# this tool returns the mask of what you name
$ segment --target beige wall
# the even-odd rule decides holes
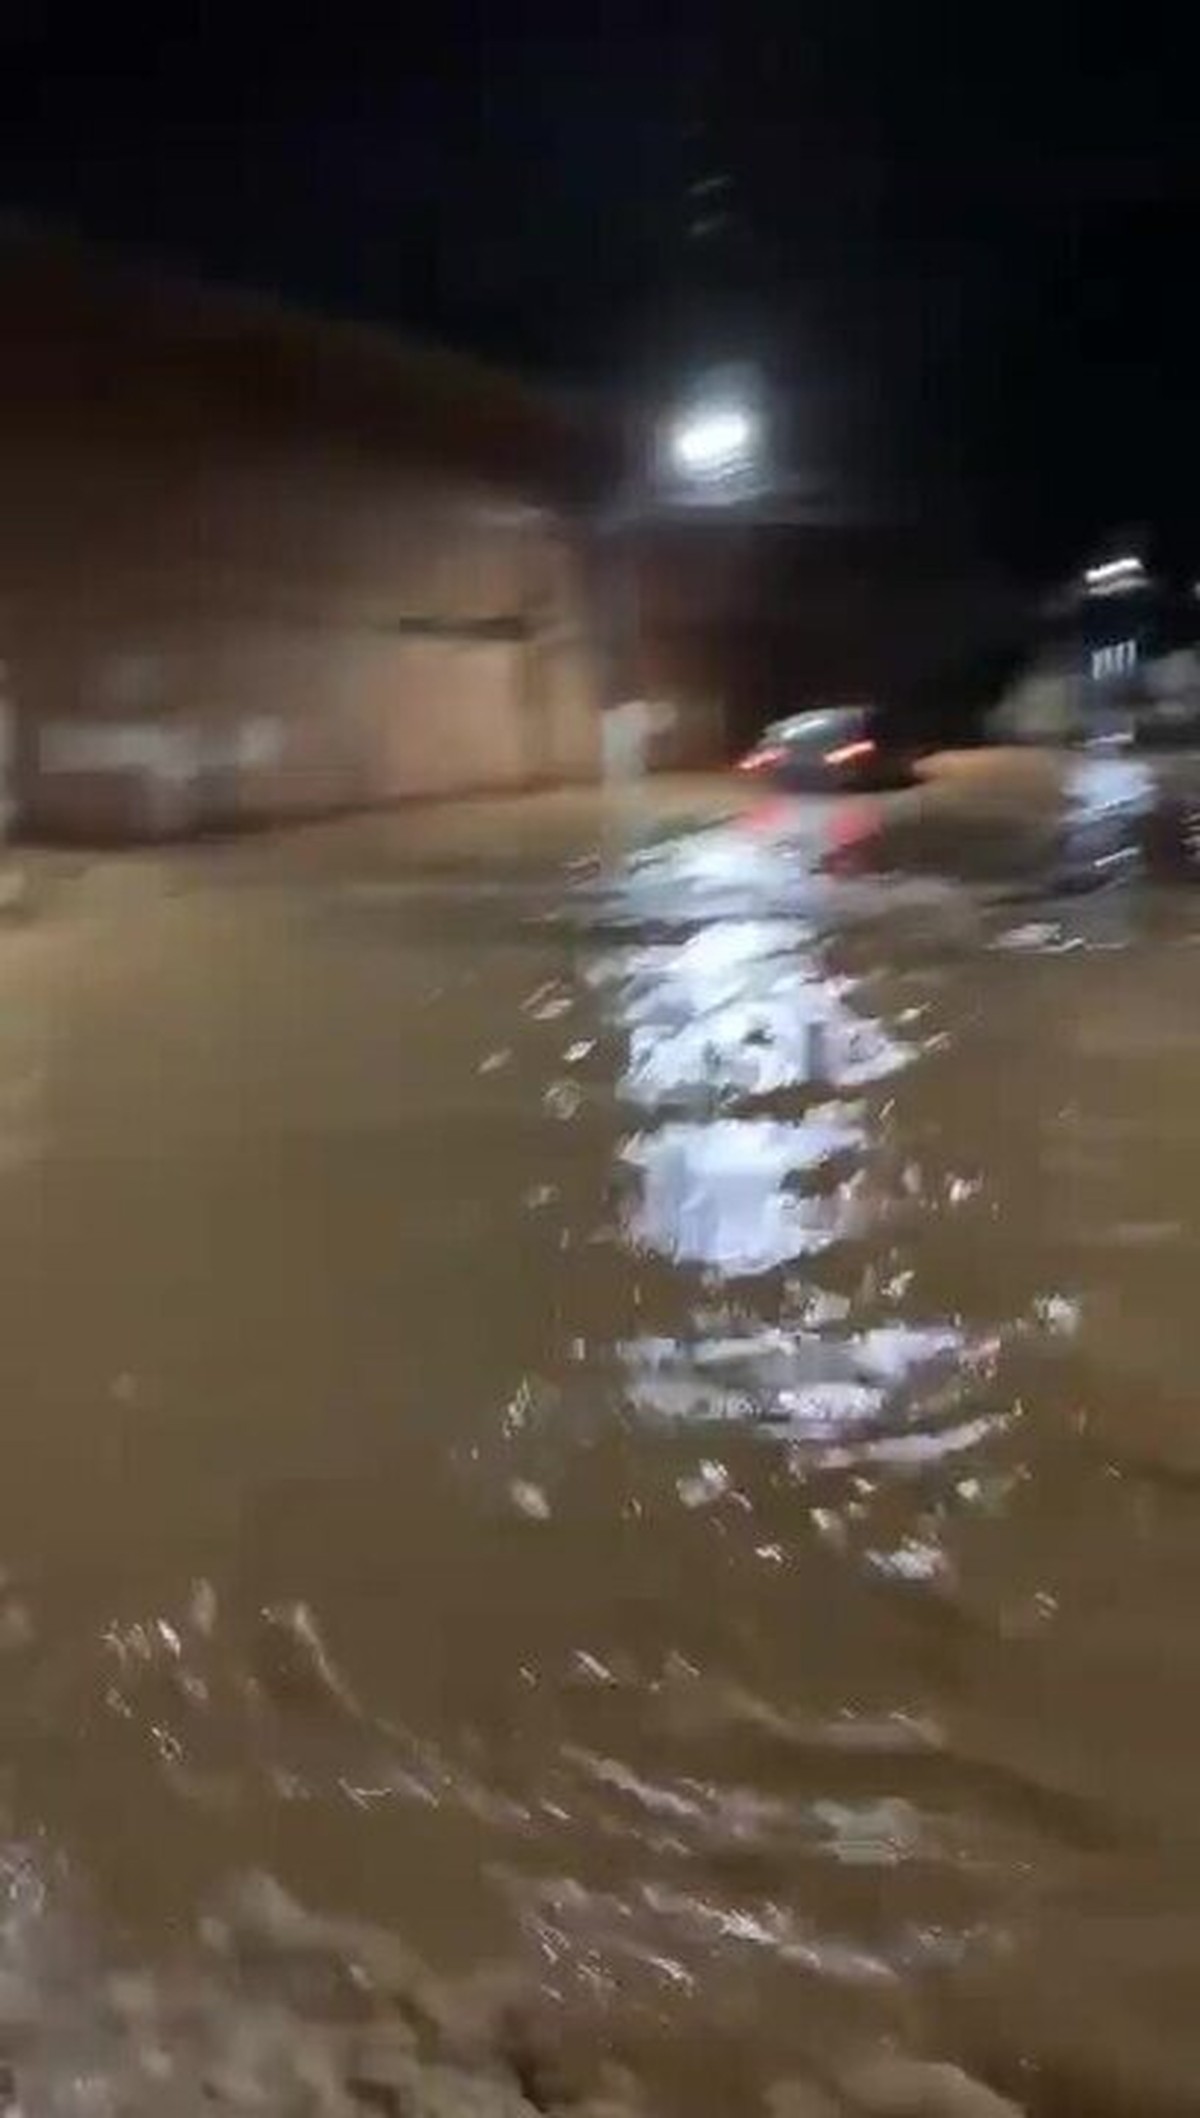
[[[598,706],[580,552],[568,518],[543,498],[551,441],[508,385],[348,334],[170,298],[56,271],[6,291],[19,326],[0,341],[0,647],[14,723],[16,800],[32,827],[83,833],[169,832],[252,818],[590,775],[598,769]]]
[[[14,658],[12,682],[24,730],[26,821],[49,832],[151,835],[382,802],[586,778],[597,771],[598,722],[584,647],[553,649],[536,641],[415,639],[350,625],[316,627],[252,618],[82,632],[77,628],[59,644],[30,646]]]

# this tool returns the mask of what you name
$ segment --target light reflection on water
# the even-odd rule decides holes
[[[641,1408],[707,1417],[753,1416],[781,1427],[855,1425],[879,1415],[888,1396],[914,1369],[963,1350],[963,1332],[943,1321],[926,1326],[890,1321],[865,1332],[846,1323],[852,1303],[794,1275],[781,1296],[769,1276],[848,1244],[869,1242],[894,1205],[887,1149],[888,1084],[920,1057],[917,1006],[896,1007],[904,1029],[872,1010],[870,982],[838,969],[831,959],[828,886],[788,835],[733,830],[697,836],[682,854],[671,936],[602,952],[587,974],[627,1041],[618,1091],[647,1121],[622,1144],[620,1161],[636,1180],[621,1221],[628,1244],[717,1281],[769,1280],[756,1314],[752,1298],[733,1339],[709,1338],[696,1316],[674,1338],[636,1339],[619,1348],[633,1402]],[[661,917],[663,855],[629,871],[619,902],[626,922],[645,888]],[[810,917],[781,919],[777,909],[791,898],[807,901]],[[826,1312],[822,1333],[803,1328],[822,1303]],[[706,918],[696,927],[697,896]],[[753,917],[761,901],[772,916]]]
[[[629,946],[601,957],[591,973],[628,1036],[628,1055],[619,1088],[631,1102],[653,1109],[673,1101],[724,1100],[837,1083],[848,1089],[878,1079],[906,1063],[909,1050],[880,1023],[853,1009],[854,982],[824,968],[812,931],[799,922],[724,918],[667,942]]]
[[[766,1329],[729,1338],[647,1338],[621,1346],[631,1398],[641,1412],[669,1420],[761,1421],[776,1432],[826,1439],[843,1427],[875,1429],[904,1386],[924,1387],[926,1398],[933,1383],[961,1382],[976,1363],[995,1354],[993,1340],[974,1347],[961,1326],[915,1326],[899,1323],[859,1333]]]
[[[756,1274],[824,1248],[848,1232],[853,1203],[850,1185],[840,1185],[821,1198],[800,1191],[800,1185],[862,1142],[863,1132],[850,1115],[823,1114],[792,1121],[729,1118],[702,1123],[672,1123],[629,1140],[623,1159],[639,1173],[639,1198],[627,1217],[628,1238],[682,1264],[697,1264],[727,1278]]]

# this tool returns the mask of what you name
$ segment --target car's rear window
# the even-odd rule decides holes
[[[868,709],[861,707],[810,710],[775,723],[768,732],[773,739],[793,746],[806,744],[821,745],[851,739],[861,731],[868,719]]]

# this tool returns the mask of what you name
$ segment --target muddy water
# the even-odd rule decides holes
[[[1200,903],[1133,880],[1091,896],[1015,899],[938,877],[826,872],[863,820],[795,812],[609,831],[586,807],[354,826],[271,845],[47,873],[0,938],[0,1369],[2,1373],[0,2034],[30,2110],[161,2109],[198,2008],[161,1997],[191,1979],[239,2025],[214,2093],[272,2109],[340,2108],[276,2095],[260,2037],[310,2016],[264,1875],[318,1915],[402,1937],[450,1983],[501,1963],[531,1983],[549,2044],[619,2054],[659,2108],[749,2111],[781,2079],[824,2085],[789,2110],[952,2108],[858,2099],[845,2074],[882,2050],[954,2063],[1033,2113],[1200,2111],[1200,1843],[1195,1824],[1200,1735],[1200,1100]],[[132,2006],[158,2025],[138,2058],[117,2019]]]

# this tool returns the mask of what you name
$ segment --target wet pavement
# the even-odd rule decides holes
[[[423,2110],[411,2053],[447,2073],[428,2109],[577,2108],[602,2056],[628,2066],[655,2111],[980,2111],[983,2082],[1030,2114],[1200,2112],[1200,1842],[1194,1824],[1200,1688],[1200,1221],[1200,892],[1148,862],[1120,788],[970,818],[946,796],[744,804],[730,788],[678,785],[608,801],[584,795],[426,811],[163,855],[36,861],[0,932],[0,1345],[6,1442],[0,1497],[0,2035],[25,2111]],[[458,2030],[404,2028],[397,2081],[361,2080],[331,2052],[386,2025],[400,1975],[369,1970],[390,1939],[428,1963]],[[498,1965],[522,1992],[551,2086],[477,1998]],[[626,2108],[635,2091],[609,2078],[588,2108]]]

